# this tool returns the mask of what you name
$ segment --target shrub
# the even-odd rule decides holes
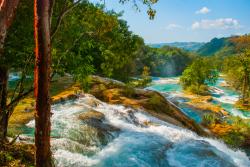
[[[212,64],[211,60],[203,58],[197,58],[189,67],[185,69],[185,70],[182,74],[181,79],[180,77],[180,82],[183,87],[184,90],[187,90],[193,93],[198,94],[208,94],[207,85],[216,83],[216,82],[218,78],[218,73],[214,66]]]
[[[130,98],[134,96],[135,94],[135,86],[133,84],[129,83],[127,84],[126,85],[124,89],[123,88],[123,93],[125,96]]]
[[[227,144],[233,148],[238,148],[244,144],[246,139],[244,135],[242,135],[242,133],[236,131],[232,131],[226,134],[227,135],[222,136],[222,138],[226,144]]]
[[[192,85],[186,88],[188,89],[185,89],[189,92],[200,95],[209,95],[208,86],[204,85],[200,85],[199,87],[195,85]]]
[[[205,126],[209,126],[213,124],[219,123],[222,121],[220,119],[216,114],[212,113],[206,113],[208,114],[204,114],[202,120],[202,124]]]

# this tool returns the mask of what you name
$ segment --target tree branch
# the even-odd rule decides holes
[[[32,54],[27,58],[26,62],[28,63],[26,63],[24,68],[22,72],[22,76],[21,78],[16,85],[15,90],[14,88],[14,92],[12,96],[11,101],[14,99],[16,92],[19,86],[19,89],[18,96],[23,93],[24,89],[24,86],[23,85],[26,78],[26,76],[28,69],[28,65],[30,61],[32,58],[33,54]]]
[[[65,55],[67,55],[70,51],[76,44],[79,40],[80,42],[80,39],[87,33],[83,32],[80,34],[79,33],[79,37],[75,39],[71,47],[66,50],[64,54]],[[57,69],[63,57],[64,56],[60,56],[57,60],[57,62],[55,66],[54,67],[55,70],[52,72],[51,77],[51,81],[52,79],[56,73],[56,69]],[[90,32],[86,34],[88,34],[89,35],[93,33],[91,32]]]
[[[34,90],[33,85],[31,88],[24,93],[20,94],[13,100],[8,104],[6,108],[9,113],[8,112],[8,116],[9,118],[12,114],[14,110],[13,110],[16,105],[17,105],[19,101],[23,99],[32,93]]]
[[[65,15],[69,12],[81,2],[81,0],[77,0],[77,1],[72,4],[72,5],[67,8],[66,7],[66,0],[65,2],[65,6],[62,10],[57,19],[56,24],[54,28],[51,32],[51,40],[53,40],[55,35],[56,34],[58,30]]]

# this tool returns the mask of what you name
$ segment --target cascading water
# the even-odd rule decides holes
[[[182,111],[197,122],[200,122],[202,116],[198,114],[199,112],[187,106],[183,103],[183,100],[189,100],[184,98],[183,97],[182,88],[179,83],[179,77],[159,78],[155,77],[154,79],[153,77],[153,85],[148,88],[154,90],[158,91],[162,93],[167,93],[166,96],[169,100],[172,100],[178,103],[177,105],[184,110]],[[225,84],[225,81],[221,78],[219,78],[219,79],[215,85],[211,85],[210,87],[210,91],[212,96],[214,100],[211,102],[219,105],[224,109],[230,114],[236,116],[238,116],[245,119],[250,117],[250,112],[238,109],[233,105],[238,101],[239,97],[239,94],[235,91],[227,87],[221,86],[221,84]]]
[[[127,167],[131,166],[146,167],[201,167],[246,167],[250,166],[250,161],[244,152],[231,150],[224,144],[216,140],[200,137],[191,131],[169,124],[149,115],[145,111],[136,110],[119,105],[110,105],[102,102],[89,95],[85,96],[73,101],[69,101],[63,104],[57,104],[52,107],[53,116],[52,117],[52,140],[53,154],[56,166],[61,167],[83,167],[88,166],[105,167],[118,166]],[[90,111],[95,111],[106,118],[101,121],[96,119],[91,126],[79,118],[80,115]],[[34,125],[34,121],[30,121],[24,129],[26,133],[22,137],[33,135]],[[102,127],[101,131],[98,130]]]

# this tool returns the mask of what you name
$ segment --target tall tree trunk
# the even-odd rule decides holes
[[[17,7],[19,3],[19,0],[0,0],[0,60],[4,60],[4,55],[3,55],[5,39],[6,39],[7,33],[8,28],[10,27],[13,21]]]
[[[244,75],[243,83],[242,92],[242,100],[243,106],[245,103],[245,96],[246,92],[245,94],[246,90],[246,76]]]
[[[35,50],[36,54],[36,58],[34,76],[34,82],[36,103],[36,107],[35,122],[36,122],[35,129],[36,127],[35,134],[36,158],[35,163],[37,167],[52,167],[52,160],[50,146],[50,132],[51,124],[50,120],[51,114],[50,109],[51,111],[49,91],[50,75],[51,54],[50,31],[50,18],[51,6],[52,0],[34,0],[34,14],[35,42],[36,46]]]
[[[7,103],[7,94],[8,76],[8,71],[7,67],[1,66],[0,67],[0,143],[4,143],[6,140],[7,133],[8,121],[8,113],[6,109]]]
[[[5,40],[7,35],[7,31],[11,24],[15,15],[15,12],[19,3],[19,0],[0,0],[0,122],[0,143],[2,143],[5,141],[7,133],[8,121],[8,113],[6,109],[7,104],[8,74],[8,68],[5,64],[4,49]]]
[[[248,79],[249,81],[248,76],[249,75],[245,69],[244,74],[243,84],[242,93],[242,101],[243,105],[246,105],[247,104],[247,100],[248,96],[247,98],[248,94]]]
[[[250,71],[246,70],[246,74],[245,78],[246,76],[245,88],[246,86],[245,90],[246,88],[245,93],[245,105],[249,105],[249,95],[250,91],[249,93],[250,86],[249,83],[250,85],[249,80],[249,72]]]

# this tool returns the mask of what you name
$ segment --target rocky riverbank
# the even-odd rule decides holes
[[[99,99],[105,102],[112,104],[121,104],[128,107],[137,108],[141,108],[157,118],[175,125],[187,128],[201,135],[208,135],[198,124],[196,124],[193,120],[189,119],[186,115],[181,112],[181,110],[159,93],[155,91],[140,89],[132,88],[125,85],[124,83],[105,78],[102,78],[97,76],[93,76],[91,86],[90,84],[90,89],[89,93],[93,95]]]
[[[88,93],[93,95],[84,94],[79,85],[73,84],[52,97],[52,103],[56,104],[60,103],[65,104],[66,101],[75,103],[72,100],[81,97],[77,100],[85,99],[79,103],[73,104],[76,108],[84,106],[84,112],[76,113],[70,120],[76,123],[80,130],[77,138],[73,137],[73,139],[85,146],[92,146],[94,141],[94,145],[100,145],[100,147],[106,146],[111,141],[122,133],[122,129],[118,126],[110,124],[107,117],[101,112],[95,108],[102,105],[102,101],[111,104],[119,104],[129,108],[125,115],[121,115],[124,119],[128,119],[137,125],[137,124],[142,127],[150,127],[150,125],[154,125],[154,122],[148,121],[137,122],[135,111],[145,112],[166,122],[189,129],[200,135],[207,136],[211,133],[206,132],[203,128],[188,117],[177,107],[171,102],[166,99],[163,95],[155,91],[132,88],[121,82],[110,79],[93,76],[90,85],[90,89]],[[29,98],[19,104],[16,113],[23,117],[22,121],[18,120],[11,120],[11,126],[15,126],[16,129],[26,123],[33,119],[34,109],[34,99]],[[205,127],[212,132],[213,136],[216,136],[220,138],[226,138],[229,133],[237,137],[234,129],[230,126],[221,122],[216,122]],[[201,99],[200,97],[190,98],[189,105],[193,105],[199,103],[202,107],[202,103],[207,104],[212,98],[208,96]],[[67,149],[76,152],[83,148],[78,147],[71,147],[67,144]],[[57,133],[56,136],[52,136],[52,141],[59,141],[60,137]],[[89,150],[88,154],[92,155],[94,150]],[[32,156],[33,149],[31,149],[28,154]],[[32,137],[26,140],[33,140]],[[218,111],[218,115],[222,114]],[[61,109],[56,111],[61,112]],[[186,96],[192,96],[191,94]],[[33,120],[31,124],[34,124]],[[92,95],[96,97],[95,99]],[[27,113],[29,114],[22,114]]]

